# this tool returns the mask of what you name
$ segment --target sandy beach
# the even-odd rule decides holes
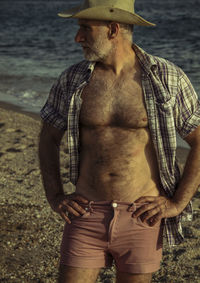
[[[64,222],[58,215],[51,210],[46,200],[42,186],[38,162],[38,136],[40,129],[40,120],[38,116],[30,113],[24,113],[19,109],[0,103],[0,110],[0,207],[0,282],[14,283],[21,282],[45,282],[50,283],[56,282],[59,259],[59,249]],[[193,199],[194,211],[194,218],[193,222],[184,222],[185,241],[180,245],[171,249],[164,243],[163,260],[160,271],[154,274],[152,282],[181,283],[179,282],[196,283],[200,282],[200,202],[199,204],[200,191],[198,191]],[[65,191],[69,193],[73,191],[73,188],[68,181],[68,155],[64,136],[61,148],[61,170]],[[114,282],[115,272],[114,267],[111,269],[102,271],[99,276],[97,282]],[[181,169],[183,167],[188,153],[188,149],[182,148],[178,148],[178,155]]]

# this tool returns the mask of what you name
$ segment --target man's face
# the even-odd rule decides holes
[[[78,24],[79,24],[80,27],[76,35],[75,40],[78,43],[80,43],[83,49],[84,55],[87,60],[92,61],[104,61],[108,56],[112,48],[111,42],[109,41],[108,36],[108,28],[105,23],[98,21],[83,20],[79,20]]]

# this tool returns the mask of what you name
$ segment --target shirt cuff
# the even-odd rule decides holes
[[[49,104],[45,104],[43,108],[42,108],[40,112],[40,116],[42,119],[44,121],[49,124],[53,125],[55,127],[60,130],[66,130],[67,128],[67,114],[66,117],[62,116],[61,114],[57,112],[55,108],[54,108],[50,105]]]
[[[199,126],[200,126],[200,109],[199,109],[194,113],[187,119],[183,125],[183,126],[179,133],[180,134],[182,138],[184,138],[188,135]]]

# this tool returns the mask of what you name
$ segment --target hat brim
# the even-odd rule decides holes
[[[58,16],[66,18],[72,18],[83,19],[94,20],[113,21],[120,22],[126,24],[131,24],[145,26],[155,26],[155,24],[148,21],[143,18],[137,14],[122,10],[122,9],[117,8],[113,8],[105,6],[99,6],[97,7],[96,7],[85,9],[81,11],[79,7],[64,11],[58,14]]]

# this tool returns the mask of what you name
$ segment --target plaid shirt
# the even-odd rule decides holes
[[[142,70],[142,84],[151,135],[156,152],[161,183],[166,194],[169,198],[173,196],[180,179],[180,174],[176,159],[176,149],[177,147],[176,130],[183,139],[196,128],[200,125],[200,104],[196,94],[189,80],[182,70],[167,60],[148,54],[136,45],[132,45],[140,62]],[[88,83],[95,66],[95,62],[83,61],[72,66],[61,74],[58,80],[53,86],[51,90],[47,101],[41,111],[41,118],[46,122],[51,124],[61,130],[67,130],[67,135],[70,158],[70,180],[75,186],[79,175],[78,169],[79,161],[79,117],[81,105],[81,93],[83,89]],[[176,217],[164,219],[166,236],[170,245],[175,245],[181,243],[183,238],[181,221],[184,215],[188,219],[192,220],[192,207],[190,202],[182,214]]]

